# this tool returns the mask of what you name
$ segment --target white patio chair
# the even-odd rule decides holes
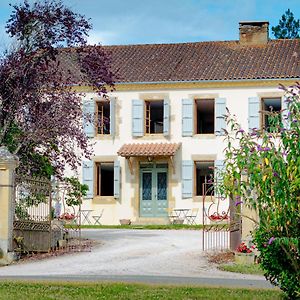
[[[185,218],[186,218],[187,224],[192,225],[196,225],[195,219],[196,219],[199,209],[200,208],[192,208],[190,212],[187,214]]]

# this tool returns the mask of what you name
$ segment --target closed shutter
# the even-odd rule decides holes
[[[289,111],[287,99],[286,97],[282,97],[281,100],[281,104],[282,114],[281,112],[282,123],[284,127],[284,128],[289,129],[290,127]]]
[[[115,161],[114,164],[114,198],[120,198],[120,163],[119,161]]]
[[[226,129],[226,123],[225,119],[226,111],[226,98],[216,98],[215,101],[215,135],[224,135],[224,129]]]
[[[194,100],[192,99],[182,99],[182,136],[193,136],[194,130]]]
[[[192,161],[182,161],[182,198],[189,198],[193,197],[193,180],[194,162]]]
[[[116,112],[115,108],[116,104],[116,99],[115,97],[111,97],[110,100],[110,134],[113,136],[115,136],[116,130],[116,121],[115,123],[116,115],[115,117]]]
[[[132,100],[132,135],[138,137],[143,136],[144,134],[144,101],[139,99],[137,100]]]
[[[89,189],[87,192],[87,196],[84,197],[87,198],[93,198],[94,192],[94,179],[93,181],[94,176],[94,172],[93,165],[94,165],[93,161],[83,161],[82,166],[82,182],[87,185]]]
[[[259,129],[260,128],[259,119],[260,101],[258,97],[249,97],[248,100],[248,115],[249,113],[248,121],[248,125],[249,131],[252,131],[253,128]]]
[[[163,120],[163,132],[164,136],[168,136],[170,133],[170,109],[169,100],[167,99],[165,99],[164,102]]]
[[[95,116],[95,102],[92,97],[90,100],[87,100],[83,102],[83,115],[90,115],[93,119]],[[92,123],[87,121],[84,116],[83,118],[83,130],[86,135],[91,138],[94,137],[95,133],[95,122],[93,121]]]

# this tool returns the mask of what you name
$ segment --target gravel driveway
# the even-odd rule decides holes
[[[104,229],[100,230],[82,230],[82,236],[99,241],[97,245],[93,247],[92,252],[72,253],[61,256],[49,258],[37,261],[26,261],[0,268],[0,277],[7,276],[88,276],[116,276],[134,276],[161,276],[209,278],[224,278],[261,280],[262,276],[244,275],[220,271],[208,263],[201,248],[201,231],[187,230],[137,230]]]

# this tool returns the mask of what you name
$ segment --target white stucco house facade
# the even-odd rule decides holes
[[[102,99],[97,95],[81,87],[87,94],[83,100],[84,110],[95,115],[95,125],[86,125],[84,128],[94,145],[94,155],[90,161],[84,160],[80,174],[82,182],[89,186],[88,197],[83,200],[82,209],[91,210],[90,218],[103,212],[101,224],[119,224],[119,219],[129,219],[136,224],[162,224],[168,222],[168,208],[199,208],[196,223],[202,223],[202,212],[203,198],[210,188],[210,180],[213,176],[215,167],[222,168],[224,156],[223,151],[225,144],[222,129],[227,127],[222,116],[226,111],[226,107],[235,115],[244,129],[267,126],[267,118],[260,111],[272,108],[276,110],[284,110],[283,92],[277,88],[279,84],[290,85],[299,79],[299,72],[300,40],[270,40],[268,36],[268,22],[241,22],[239,40],[235,41],[142,45],[108,46],[103,47],[111,53],[113,71],[119,75],[115,85],[115,91],[108,94],[108,99]]]

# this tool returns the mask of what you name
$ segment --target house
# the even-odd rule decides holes
[[[94,143],[94,155],[91,161],[83,161],[82,182],[89,186],[88,196],[82,204],[84,209],[91,210],[97,216],[104,209],[101,224],[119,224],[119,219],[129,219],[136,224],[155,223],[167,223],[167,208],[199,208],[196,223],[202,222],[202,205],[206,194],[213,195],[210,179],[214,174],[214,167],[223,168],[223,150],[225,146],[223,131],[226,126],[223,116],[227,107],[237,118],[244,128],[268,126],[268,118],[260,110],[284,110],[283,92],[277,88],[280,83],[288,86],[300,78],[300,40],[270,40],[268,34],[269,22],[239,22],[239,41],[200,42],[192,43],[104,46],[111,54],[113,71],[118,74],[115,91],[109,94],[109,100],[103,99],[86,89],[86,96],[83,100],[85,111],[97,114],[95,126],[85,125],[84,129]]]

